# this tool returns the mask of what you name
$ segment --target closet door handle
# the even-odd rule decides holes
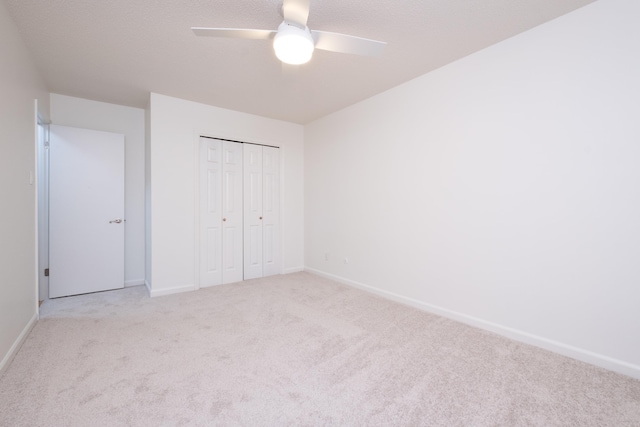
[[[260,216],[259,219],[262,220],[263,218],[264,217]]]
[[[226,221],[228,220],[225,218],[223,218],[223,222]]]

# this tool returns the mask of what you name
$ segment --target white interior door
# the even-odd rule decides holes
[[[280,189],[279,148],[249,144],[244,144],[244,278],[248,279],[266,276],[280,273]]]
[[[250,144],[244,144],[243,148],[244,178],[244,277],[245,280],[263,276],[263,252],[262,219],[262,183],[263,179],[262,172],[263,167],[262,160],[262,146]]]
[[[279,179],[280,175],[279,164],[279,148],[264,146],[262,155],[263,159],[263,219],[262,223],[263,227],[263,277],[280,273],[280,243],[279,239],[280,231],[280,224],[279,220],[280,216],[280,190]]]
[[[124,135],[62,126],[50,125],[49,172],[49,266],[50,270],[49,285],[50,298],[115,289],[124,288]]]
[[[222,172],[222,141],[208,138],[200,138],[200,264],[200,287],[217,285],[222,283]]]
[[[243,177],[242,144],[230,141],[201,137],[200,144],[200,286],[204,287],[235,282],[243,280],[243,214],[242,183]]]
[[[243,280],[243,188],[242,184],[243,178],[243,150],[241,142],[223,141],[223,179],[222,192],[223,200],[222,207],[223,213],[222,226],[223,230],[222,249],[223,257],[222,261],[223,265],[222,283],[231,283]]]

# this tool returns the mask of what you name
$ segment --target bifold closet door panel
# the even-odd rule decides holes
[[[222,276],[222,284],[231,283],[243,280],[243,184],[243,144],[224,140],[222,161],[223,165],[222,192],[222,263],[223,267]]]
[[[244,279],[246,280],[263,276],[263,260],[262,214],[262,146],[250,144],[243,144],[244,185]]]
[[[263,240],[263,277],[280,273],[280,220],[280,179],[279,157],[280,153],[278,148],[264,146],[262,154],[263,160],[263,173],[262,177],[263,181],[263,219],[262,224],[263,230],[262,234]]]
[[[222,280],[222,157],[222,141],[208,138],[200,138],[200,263],[200,286],[203,287],[221,284]]]

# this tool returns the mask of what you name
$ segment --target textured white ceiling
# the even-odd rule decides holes
[[[282,0],[4,0],[23,36],[51,92],[142,108],[147,104],[149,91],[230,109],[298,123],[306,123],[366,98],[594,1],[590,0],[312,0],[308,26],[313,29],[344,33],[389,42],[385,52],[379,59],[318,51],[307,65],[285,67],[276,59],[269,41],[196,37],[190,30],[191,26],[276,29],[282,18],[279,12]]]

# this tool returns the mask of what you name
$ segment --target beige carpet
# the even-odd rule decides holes
[[[0,426],[57,426],[314,425],[553,426],[640,426],[640,381],[635,380],[438,317],[303,272],[152,299],[142,287],[46,301],[42,307],[42,317],[0,381]]]

